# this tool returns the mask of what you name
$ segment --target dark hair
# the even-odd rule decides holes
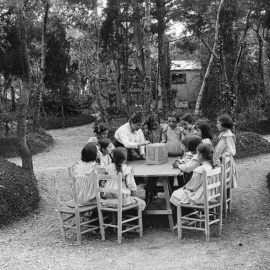
[[[193,136],[193,137],[188,138],[187,145],[187,147],[188,151],[195,153],[194,152],[196,153],[197,148],[202,142],[201,138]]]
[[[139,112],[134,112],[131,117],[130,116],[129,122],[134,124],[139,123],[143,123],[144,121],[144,117],[142,113],[143,112],[137,111]]]
[[[234,125],[232,118],[227,114],[223,114],[219,116],[218,115],[217,119],[221,124],[221,126],[228,129],[232,129]]]
[[[209,161],[213,168],[215,167],[214,160],[213,161],[214,155],[214,150],[213,146],[206,143],[204,143],[200,144],[197,148],[197,150],[201,155],[202,153],[203,158],[208,161]]]
[[[95,125],[94,124],[94,128],[93,132],[97,134],[100,134],[108,130],[108,125],[105,123],[101,122],[99,123]]]
[[[176,118],[176,121],[179,122],[180,122],[180,117],[178,113],[173,111],[174,112],[170,112],[168,115],[168,119],[169,117],[172,118]]]
[[[194,119],[191,113],[188,113],[184,114],[181,118],[182,121],[185,121],[189,123],[190,124],[194,123]]]
[[[97,155],[97,147],[95,143],[91,142],[89,143],[87,143],[83,148],[81,152],[81,160],[84,162],[96,161]]]
[[[100,151],[103,153],[102,149],[106,149],[112,142],[108,139],[102,139],[98,141],[98,143],[100,146]]]
[[[160,123],[161,122],[160,118],[158,114],[153,114],[155,113],[151,114],[148,116],[148,121],[146,121],[150,124],[152,122],[158,121]]]
[[[208,139],[212,140],[213,138],[212,133],[210,125],[206,122],[200,122],[196,124],[196,128],[201,130],[202,135],[202,139],[210,138]]]
[[[127,160],[127,149],[123,147],[117,147],[119,148],[115,148],[113,152],[113,157],[115,166],[117,173],[121,173],[122,171],[122,166],[123,162]]]

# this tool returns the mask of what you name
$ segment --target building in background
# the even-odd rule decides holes
[[[191,60],[171,60],[171,88],[174,90],[176,98],[175,99],[175,106],[178,108],[187,108],[191,104],[195,103],[200,89],[201,81],[200,73],[201,71],[201,63]]]

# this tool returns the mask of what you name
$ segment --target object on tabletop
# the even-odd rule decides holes
[[[147,145],[146,146],[146,164],[157,165],[161,164],[169,162],[168,161],[168,152],[167,145],[164,143],[155,143]]]

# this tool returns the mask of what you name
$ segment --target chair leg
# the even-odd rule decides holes
[[[182,216],[182,210],[180,205],[178,203],[177,206],[177,222],[178,238],[181,239],[182,237],[182,218],[181,220]]]
[[[227,189],[226,187],[223,193],[223,198],[224,196],[223,201],[223,213],[226,220],[227,216]]]
[[[138,209],[138,213],[139,221],[138,219],[139,225],[139,236],[142,237],[143,235],[143,227],[142,218],[142,214],[141,205],[139,205]]]
[[[60,228],[61,232],[64,242],[66,242],[66,234],[64,226],[63,216],[63,212],[62,214],[59,210],[58,212],[58,216],[60,224]]]
[[[219,225],[218,234],[220,236],[221,236],[222,228],[222,205],[220,205],[218,212]]]
[[[102,241],[105,241],[105,235],[104,222],[103,217],[104,219],[102,211],[99,209],[98,210],[99,221],[100,229],[101,237]]]
[[[76,224],[77,236],[77,241],[80,246],[81,244],[81,231],[80,218],[80,214],[79,212],[75,212],[75,220]]]
[[[231,213],[232,209],[232,192],[231,188],[227,189],[229,190],[229,197],[230,199],[228,203],[228,212]]]
[[[209,242],[210,238],[210,233],[209,218],[209,211],[205,211],[204,216],[205,214],[205,231],[206,241]]]
[[[117,213],[112,213],[112,221],[114,225],[117,225],[116,214]],[[113,228],[113,231],[116,235],[117,231],[117,230],[114,226]]]
[[[122,238],[122,211],[118,211],[118,221],[117,223],[118,227],[117,225],[118,229],[118,244],[121,244]]]

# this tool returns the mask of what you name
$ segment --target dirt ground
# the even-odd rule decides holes
[[[66,175],[66,167],[72,164],[80,159],[80,152],[92,131],[92,125],[49,131],[56,141],[55,146],[47,151],[33,157],[34,165],[41,196],[40,208],[26,218],[5,228],[0,231],[0,269],[55,269],[59,270],[76,269],[195,269],[270,269],[270,247],[269,243],[270,231],[270,195],[266,186],[265,177],[270,170],[270,154],[237,160],[240,178],[238,188],[233,191],[233,211],[224,222],[222,237],[217,236],[215,226],[211,231],[210,243],[206,243],[202,232],[184,232],[182,240],[178,240],[176,232],[169,231],[168,220],[166,216],[144,216],[144,236],[140,240],[136,234],[125,234],[122,245],[117,245],[116,236],[109,233],[105,242],[101,241],[99,235],[86,235],[83,239],[82,246],[76,246],[75,234],[71,233],[67,244],[62,241],[55,209],[52,181],[52,175],[56,173]],[[9,160],[20,165],[20,158],[14,158]]]

